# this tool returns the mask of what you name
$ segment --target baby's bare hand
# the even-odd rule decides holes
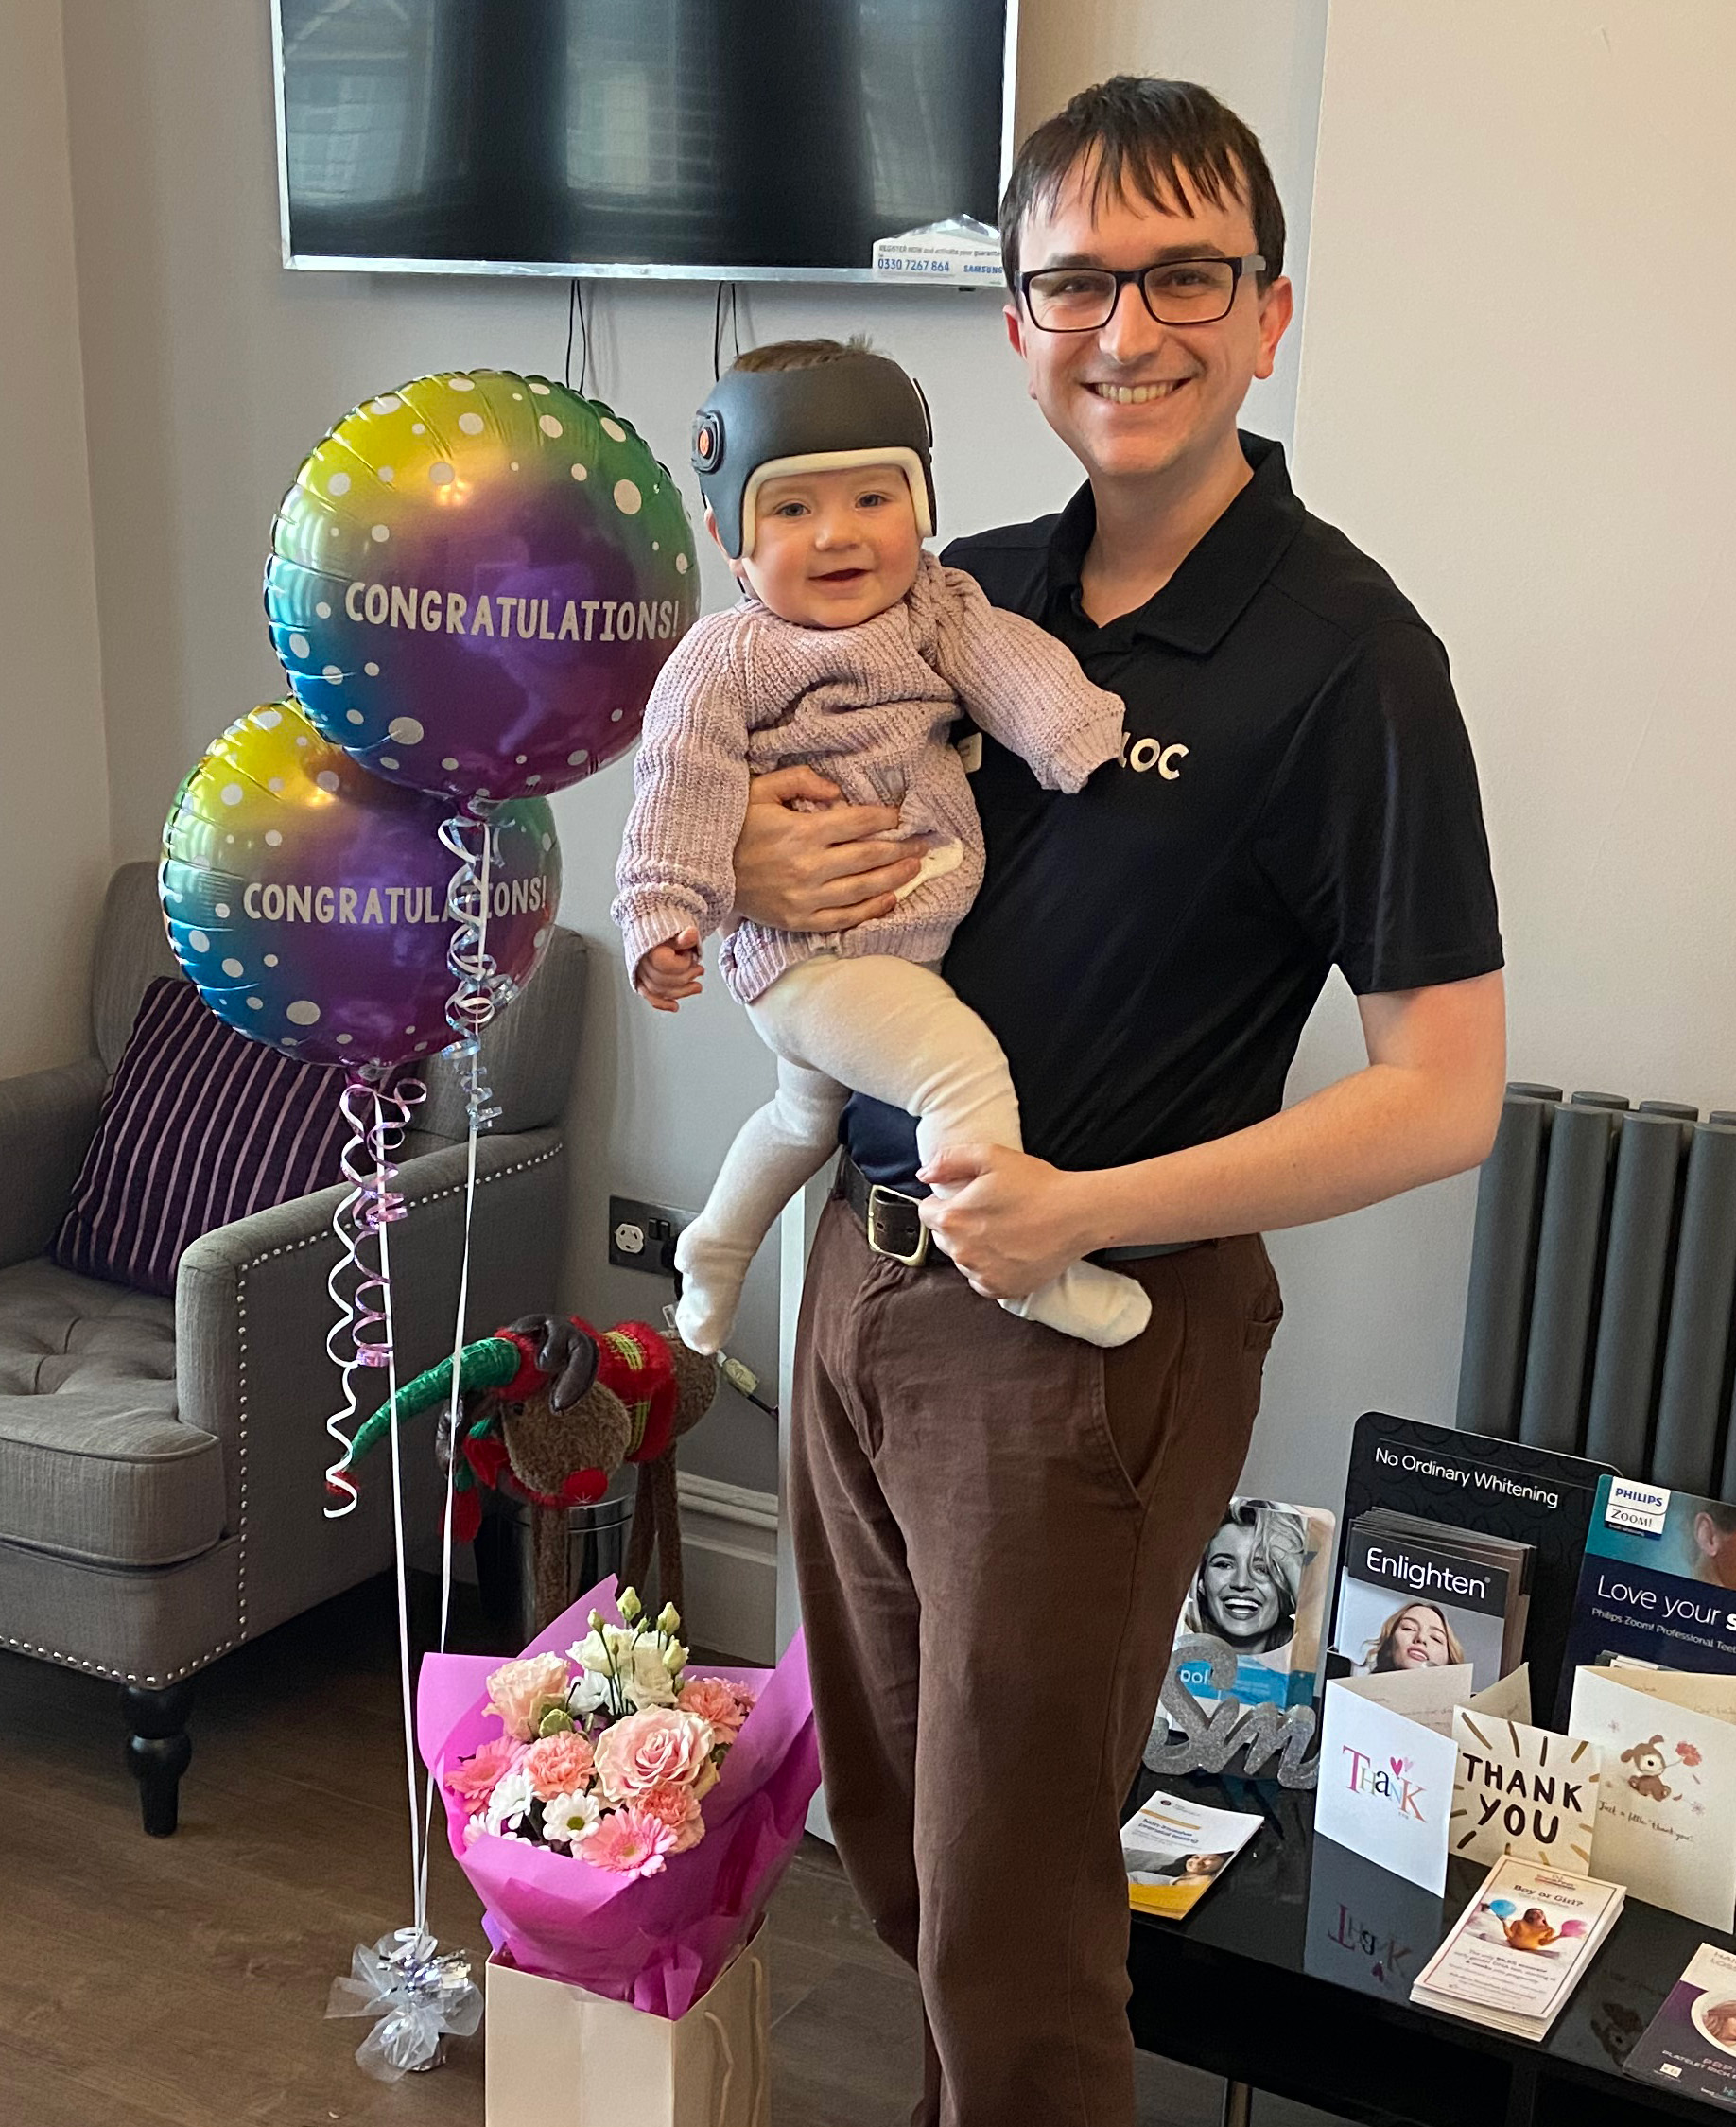
[[[698,931],[690,927],[672,939],[651,949],[642,958],[634,974],[634,987],[655,1009],[672,1012],[678,1009],[680,1000],[702,993],[703,954]]]

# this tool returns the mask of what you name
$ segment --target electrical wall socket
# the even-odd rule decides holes
[[[617,1266],[668,1276],[675,1239],[695,1214],[689,1212],[612,1194],[608,1204],[608,1261]]]

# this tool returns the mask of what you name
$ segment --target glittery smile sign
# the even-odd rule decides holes
[[[461,798],[544,793],[579,780],[627,749],[657,671],[698,611],[690,532],[676,486],[635,432],[606,408],[540,377],[479,371],[438,374],[371,400],[340,422],[305,462],[277,514],[265,585],[273,645],[299,701],[320,732],[386,779]]]

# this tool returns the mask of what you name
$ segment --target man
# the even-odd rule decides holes
[[[944,970],[1007,1048],[1030,1150],[954,1145],[917,1176],[910,1120],[857,1099],[845,1117],[842,1187],[818,1233],[806,1286],[791,1456],[791,1509],[831,1821],[847,1872],[878,1932],[918,1969],[927,2020],[922,2127],[1130,2127],[1134,2108],[1125,1985],[1128,1907],[1117,1826],[1154,1708],[1176,1610],[1241,1467],[1280,1301],[1259,1232],[1339,1214],[1479,1162],[1493,1138],[1504,1078],[1502,954],[1473,766],[1439,644],[1381,570],[1296,502],[1277,446],[1237,433],[1237,410],[1291,322],[1281,209],[1255,136],[1202,88],[1122,78],[1084,93],[1024,143],[1002,206],[1008,334],[1040,410],[1088,477],[1063,514],[956,542],[944,558],[1052,632],[1127,706],[1127,751],[1076,797],[1051,796],[991,741],[973,783],[987,839],[988,875]],[[759,784],[737,857],[737,906],[782,929],[834,929],[882,912],[915,867],[886,811],[787,810],[831,788],[801,770]],[[1028,1293],[1077,1255],[1101,1252],[1147,1284],[1154,1320],[1137,1343],[1105,1353],[1005,1315],[992,1297]],[[1300,1031],[1334,963],[1360,1000],[1367,1068],[1284,1110],[1281,1092]]]

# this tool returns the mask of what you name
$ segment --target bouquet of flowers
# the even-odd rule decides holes
[[[619,1595],[619,1625],[591,1610],[588,1635],[565,1653],[544,1652],[508,1662],[487,1680],[487,1708],[501,1723],[501,1735],[446,1771],[444,1786],[469,1811],[462,1835],[467,1845],[487,1835],[562,1850],[596,1867],[628,1875],[657,1874],[669,1856],[695,1846],[705,1832],[702,1805],[758,1695],[752,1688],[720,1676],[686,1677],[686,1651],[676,1637],[681,1619],[670,1604],[649,1625],[634,1589]]]
[[[703,1996],[755,1925],[802,1829],[819,1778],[811,1703],[800,1634],[774,1671],[733,1668],[691,1676],[672,1607],[649,1621],[632,1589],[614,1601],[613,1578],[574,1605],[514,1661],[429,1655],[423,1666],[418,1707],[419,1747],[445,1799],[451,1847],[486,1908],[484,1927],[497,1954],[516,1965],[673,2019]]]

